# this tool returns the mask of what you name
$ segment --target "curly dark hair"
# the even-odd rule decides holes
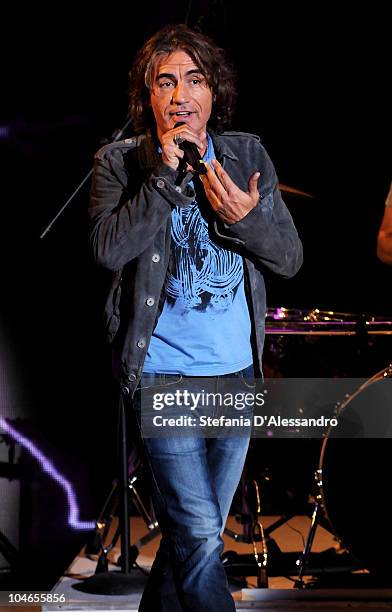
[[[153,115],[150,105],[150,90],[154,67],[158,56],[170,54],[179,49],[187,53],[202,72],[213,94],[213,105],[209,125],[214,131],[221,131],[229,125],[234,111],[236,97],[235,80],[235,72],[226,59],[224,50],[220,48],[207,36],[193,30],[184,24],[166,25],[150,38],[137,53],[129,75],[130,79],[130,113],[134,121],[133,128],[136,133],[143,132],[154,127]]]

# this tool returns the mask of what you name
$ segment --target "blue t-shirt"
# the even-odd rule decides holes
[[[210,239],[208,228],[208,221],[204,218],[196,201],[186,208],[176,207],[172,212],[172,258],[165,284],[165,299],[162,311],[153,333],[145,361],[144,371],[158,373],[178,373],[191,376],[211,376],[231,373],[248,367],[253,361],[250,342],[251,326],[248,307],[245,295],[243,261],[241,256],[225,249]],[[208,146],[203,161],[210,162],[215,157],[212,141],[208,134]]]

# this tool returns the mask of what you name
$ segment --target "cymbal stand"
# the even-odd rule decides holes
[[[243,526],[243,536],[225,527],[224,533],[236,541],[252,544],[253,551],[253,555],[239,555],[231,551],[227,551],[222,558],[222,562],[226,570],[227,574],[231,576],[236,575],[246,576],[253,575],[257,576],[257,588],[268,588],[268,582],[267,568],[268,558],[268,550],[265,532],[261,518],[261,499],[259,483],[256,479],[245,480],[244,474],[241,480],[242,490],[242,502],[243,512],[236,517]],[[257,542],[261,542],[261,551],[257,551]]]
[[[111,490],[107,498],[96,522],[96,527],[92,541],[86,547],[86,554],[95,554],[100,550],[101,552],[99,556],[95,573],[99,573],[104,571],[108,571],[108,555],[115,546],[120,536],[120,526],[117,527],[110,543],[105,545],[113,519],[118,507],[118,501],[117,482],[114,482]],[[133,465],[134,471],[130,473],[128,480],[128,487],[130,499],[147,526],[149,532],[129,547],[130,561],[131,565],[136,561],[140,548],[145,545],[160,534],[160,529],[154,514],[150,514],[146,508],[137,490],[136,485],[138,478],[136,471],[141,465],[140,461],[137,466]],[[120,556],[117,563],[121,564],[122,557]]]
[[[307,565],[317,528],[320,520],[320,516],[322,508],[322,499],[321,492],[318,492],[316,498],[311,520],[311,526],[304,545],[303,551],[297,560],[296,563],[299,569],[298,579],[295,581],[294,586],[299,589],[303,589],[305,585],[303,578]],[[321,480],[322,476],[320,468],[315,473],[316,484],[321,488]]]

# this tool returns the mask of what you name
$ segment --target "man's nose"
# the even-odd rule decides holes
[[[183,82],[178,82],[175,87],[173,91],[173,96],[172,96],[174,104],[178,104],[185,103],[188,99],[188,93],[187,88]]]

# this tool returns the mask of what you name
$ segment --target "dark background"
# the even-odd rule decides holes
[[[376,259],[376,237],[391,176],[387,105],[388,51],[385,12],[367,5],[344,11],[338,2],[288,8],[282,3],[274,3],[273,11],[267,3],[205,1],[191,3],[172,1],[169,6],[150,2],[136,8],[133,2],[116,9],[96,7],[83,18],[77,8],[61,2],[50,8],[23,9],[3,21],[13,25],[3,39],[3,91],[0,146],[2,155],[1,323],[23,398],[23,412],[31,417],[19,426],[46,449],[74,485],[81,502],[83,520],[94,519],[110,487],[115,461],[116,408],[110,374],[110,357],[104,342],[101,316],[107,276],[93,264],[87,241],[88,186],[84,187],[47,236],[40,241],[41,232],[91,167],[93,155],[103,140],[124,124],[127,112],[127,76],[136,50],[163,24],[187,20],[190,26],[199,26],[225,48],[239,75],[239,104],[233,128],[259,134],[275,164],[281,182],[314,195],[313,199],[288,196],[286,200],[304,243],[305,264],[297,276],[289,281],[272,281],[269,287],[269,305],[303,309],[317,308],[392,317],[391,270]],[[45,505],[52,509],[52,531],[40,540],[41,518],[26,534],[50,565],[56,557],[60,568],[87,538],[64,528],[64,497],[42,492],[37,503],[28,505],[29,510]]]

